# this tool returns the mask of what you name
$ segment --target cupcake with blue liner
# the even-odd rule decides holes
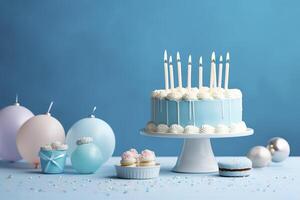
[[[160,166],[155,160],[156,159],[155,154],[154,152],[146,149],[140,153],[139,155],[135,149],[131,149],[128,151],[126,151],[122,154],[120,164],[115,166],[116,168],[117,175],[119,178],[132,179],[148,179],[155,178],[159,176]]]
[[[53,142],[52,144],[48,144],[40,148],[40,150],[39,154],[42,171],[44,173],[52,174],[61,173],[64,171],[64,168],[66,160],[66,152],[68,148],[69,147],[65,144],[61,144],[60,142]]]

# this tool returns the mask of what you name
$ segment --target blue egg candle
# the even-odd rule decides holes
[[[93,173],[97,171],[97,170],[104,162],[104,160],[101,152],[97,145],[93,143],[93,139],[90,137],[83,137],[76,142],[77,146],[77,147],[73,152],[71,155],[71,160],[72,166],[78,173],[87,174]]]

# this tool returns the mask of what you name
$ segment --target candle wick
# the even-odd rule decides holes
[[[54,102],[52,100],[48,108],[47,114],[50,114],[50,112],[52,108]]]
[[[19,106],[20,105],[19,102],[18,94],[16,94],[15,103],[16,106]]]
[[[94,114],[97,108],[95,105],[92,111],[92,113],[90,117],[95,118],[95,115]]]

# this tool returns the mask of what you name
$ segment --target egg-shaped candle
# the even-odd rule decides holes
[[[21,106],[18,101],[18,99],[16,96],[16,101],[14,105],[11,105],[1,109],[0,114],[0,158],[4,160],[12,161],[16,161],[21,159],[21,157],[17,149],[16,142],[16,140],[17,134],[21,126],[29,119],[34,116],[32,112],[25,107]]]
[[[39,164],[39,154],[40,147],[44,146],[53,142],[58,141],[64,144],[65,138],[65,132],[63,127],[59,121],[55,118],[51,116],[50,112],[53,102],[51,102],[47,113],[38,115],[31,118],[26,122],[22,126],[19,131],[17,137],[17,147],[21,156],[27,161],[34,164],[37,167]]]
[[[72,152],[71,159],[72,167],[79,173],[85,173],[83,174],[94,173],[103,163],[103,157],[101,152],[97,145],[93,144],[93,139],[90,137],[83,137],[76,142],[77,146],[75,150]]]
[[[66,143],[67,143],[69,147],[68,151],[68,155],[71,156],[73,151],[74,151],[77,146],[76,141],[83,137],[89,137],[93,138],[93,143],[98,146],[102,154],[104,162],[108,160],[112,155],[114,151],[115,145],[115,137],[112,128],[104,121],[100,119],[95,117],[94,114],[92,114],[90,117],[84,118],[76,122],[69,130],[66,137]],[[93,112],[97,109],[95,106]]]

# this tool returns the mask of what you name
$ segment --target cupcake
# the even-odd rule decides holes
[[[154,166],[156,165],[155,158],[156,160],[155,153],[152,151],[147,149],[143,151],[142,151],[140,156],[139,157],[139,166],[143,167],[146,166]]]
[[[120,165],[115,166],[118,178],[133,179],[149,179],[159,177],[160,165],[155,162],[155,153],[152,151],[145,149],[139,156],[138,152],[134,149],[130,149],[130,150],[124,152],[121,157]]]
[[[129,150],[131,152],[133,156],[137,159],[139,158],[139,154],[136,149],[132,148]]]
[[[126,167],[136,167],[137,160],[134,154],[130,151],[127,151],[123,153],[121,157],[121,161],[120,162],[121,166]]]
[[[64,168],[66,160],[66,152],[68,148],[68,146],[59,142],[53,142],[52,144],[48,144],[41,147],[40,150],[39,154],[42,171],[44,173],[52,174],[61,173],[64,171]]]

